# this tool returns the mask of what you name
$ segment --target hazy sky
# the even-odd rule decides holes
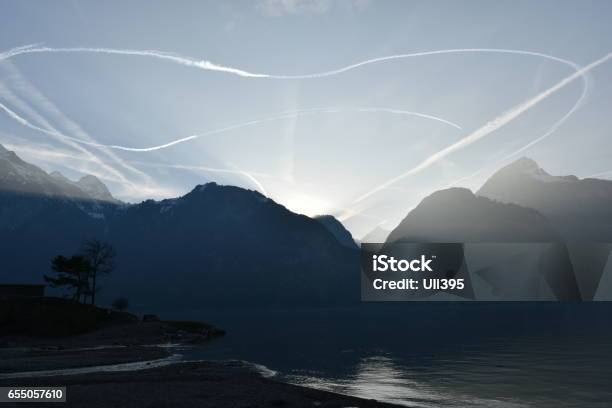
[[[129,201],[177,196],[208,180],[259,190],[291,209],[311,215],[327,212],[339,216],[358,238],[378,224],[390,229],[426,195],[454,183],[475,189],[498,167],[525,154],[553,174],[612,177],[612,61],[589,70],[587,94],[571,115],[559,123],[581,97],[585,84],[580,77],[516,115],[512,110],[573,74],[572,65],[538,56],[475,51],[420,56],[373,63],[325,77],[299,79],[257,78],[207,70],[156,57],[83,52],[22,54],[0,61],[0,103],[39,129],[32,129],[0,110],[0,143],[48,171],[57,170],[74,179],[91,172],[101,178],[118,198]],[[195,2],[75,1],[5,1],[0,3],[0,53],[31,43],[53,48],[90,48],[152,50],[259,74],[297,76],[331,71],[373,58],[438,50],[490,48],[520,50],[547,54],[585,66],[612,52],[612,1],[450,1],[284,0]],[[138,152],[97,147],[69,140],[66,136],[98,144],[145,148],[212,131],[207,135],[154,151]],[[425,167],[392,183],[386,183],[433,157]],[[435,155],[476,132],[473,143],[461,143],[440,156]],[[553,130],[547,137],[515,156],[507,156]],[[501,127],[487,122],[503,116],[514,116]],[[286,111],[330,108],[293,115]],[[232,125],[273,118],[237,128]]]

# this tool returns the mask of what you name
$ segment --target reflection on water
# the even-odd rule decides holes
[[[456,354],[452,353],[423,359],[419,361],[391,353],[385,356],[364,357],[355,365],[354,372],[344,377],[328,377],[320,372],[315,376],[306,372],[287,375],[288,381],[320,389],[414,407],[439,407],[441,403],[450,407],[593,407],[597,406],[608,407],[612,405],[612,390],[610,386],[612,375],[610,352],[612,348],[610,341],[599,343],[579,341],[550,344],[553,339],[534,341],[514,341],[510,344],[498,339],[466,348]]]
[[[436,387],[424,382],[414,381],[414,373],[399,368],[392,359],[385,357],[371,357],[361,360],[356,369],[356,374],[344,379],[322,378],[317,378],[297,376],[288,376],[289,381],[301,385],[338,393],[377,400],[412,407],[437,408],[442,405],[452,407],[502,407],[507,408],[524,407],[528,405],[517,402],[478,398],[450,390],[444,390],[440,387]]]
[[[369,357],[362,360],[355,369],[356,373],[345,378],[320,378],[295,375],[288,375],[287,379],[294,383],[333,392],[360,397],[395,403],[401,403],[408,406],[429,407],[437,407],[443,396],[435,392],[425,385],[413,380],[403,372],[394,366],[392,359],[384,357]]]
[[[350,309],[325,309],[290,311],[261,311],[205,312],[216,324],[228,330],[228,337],[185,353],[185,358],[247,360],[276,370],[280,378],[297,384],[414,407],[497,407],[504,408],[527,407],[610,407],[612,402],[612,304],[479,305],[424,305],[414,306],[372,306]]]

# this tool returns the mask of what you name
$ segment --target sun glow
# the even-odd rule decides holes
[[[331,203],[319,197],[302,193],[294,193],[286,197],[279,197],[279,202],[281,203],[291,211],[309,216],[329,214],[333,207]]]

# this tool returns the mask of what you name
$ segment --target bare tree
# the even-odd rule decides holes
[[[94,305],[95,301],[97,279],[98,275],[107,274],[111,272],[114,268],[114,260],[116,256],[116,252],[114,248],[110,243],[101,241],[97,239],[93,239],[85,242],[83,249],[83,254],[89,263],[89,275],[92,281],[91,288],[91,304]]]

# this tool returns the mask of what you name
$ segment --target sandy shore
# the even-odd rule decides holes
[[[128,407],[132,408],[149,407],[212,407],[216,408],[239,407],[391,407],[392,405],[291,385],[263,377],[246,364],[238,362],[199,362],[195,363],[180,363],[169,366],[132,372],[96,373],[81,375],[59,376],[13,380],[0,380],[0,386],[67,386],[67,402],[61,406],[76,407]]]

